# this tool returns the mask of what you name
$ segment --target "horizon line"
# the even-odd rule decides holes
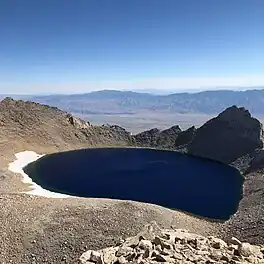
[[[36,93],[0,93],[0,96],[33,96],[66,95],[81,95],[94,93],[99,92],[130,92],[142,94],[159,95],[185,94],[184,93],[190,94],[194,94],[206,92],[224,92],[222,91],[238,92],[257,91],[264,90],[264,84],[263,86],[241,87],[222,87],[221,89],[217,88],[207,89],[185,89],[165,90],[157,89],[153,88],[153,89],[149,88],[143,89],[130,89],[132,90],[124,89],[98,89],[85,92],[78,92],[74,93],[72,92],[64,93],[56,92],[52,93],[48,92]]]

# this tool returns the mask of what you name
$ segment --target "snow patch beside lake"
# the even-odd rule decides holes
[[[22,182],[30,185],[31,190],[23,193],[32,195],[41,196],[49,198],[62,198],[73,197],[71,196],[59,193],[52,192],[43,188],[34,182],[32,180],[23,170],[24,167],[30,163],[35,161],[40,158],[44,156],[36,153],[32,151],[24,151],[15,154],[16,159],[11,163],[10,163],[8,168],[9,170],[10,171],[14,173],[18,173],[22,175]]]

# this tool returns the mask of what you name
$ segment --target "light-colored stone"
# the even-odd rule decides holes
[[[120,256],[120,258],[119,256],[117,260],[119,264],[123,264],[127,262],[124,256]]]
[[[101,264],[103,263],[102,254],[100,252],[96,251],[91,251],[90,260],[91,261],[97,264]]]
[[[79,259],[80,260],[82,264],[85,264],[89,262],[90,260],[92,250],[87,250],[89,251],[84,252]]]
[[[264,263],[263,253],[261,251],[261,247],[252,245],[248,243],[242,243],[236,239],[232,239],[229,247],[226,242],[218,238],[212,236],[207,238],[190,233],[185,230],[168,230],[160,232],[160,230],[156,231],[148,226],[147,232],[141,232],[136,236],[131,238],[127,238],[120,246],[112,247],[101,250],[96,253],[95,251],[87,251],[81,256],[82,264],[89,264],[93,263],[100,264],[113,264],[117,263],[122,264],[128,263],[149,264],[167,263],[192,264],[192,263],[201,264],[207,263],[208,264],[222,264],[226,263],[235,264],[246,264],[250,263],[255,264]],[[152,237],[152,240],[145,239],[145,237]]]
[[[250,263],[255,264],[264,263],[264,262],[263,258],[262,260],[257,257],[252,256],[248,257],[247,257],[244,259]]]
[[[71,116],[73,115],[68,114],[68,116],[67,116],[69,121],[75,128],[82,129],[86,129],[90,127],[91,126],[89,122],[84,121],[78,118]]]
[[[252,245],[248,243],[242,243],[242,244],[238,246],[238,250],[241,255],[241,256],[248,257],[252,256],[257,257],[261,257],[262,259],[263,255],[260,250],[260,247]]]
[[[79,260],[80,260],[82,264],[87,264],[91,262],[99,264],[102,264],[103,262],[102,258],[102,254],[100,252],[92,250],[87,250],[89,251],[84,252],[81,256]]]
[[[152,245],[151,241],[147,240],[142,240],[140,241],[138,246],[142,249],[146,250],[147,249],[152,249]]]
[[[209,257],[214,260],[219,261],[222,257],[222,252],[221,251],[216,249],[212,249],[210,254]]]
[[[236,245],[237,245],[237,246],[242,244],[242,242],[236,238],[234,237],[232,237],[230,241],[231,244]]]
[[[102,250],[103,258],[105,264],[112,264],[117,260],[117,256],[116,258],[115,254],[118,249],[118,247],[110,247],[112,248],[107,248]]]

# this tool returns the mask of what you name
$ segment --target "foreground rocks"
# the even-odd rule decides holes
[[[241,242],[235,238],[230,239],[229,243],[213,236],[205,237],[191,233],[186,230],[180,229],[160,229],[154,222],[144,228],[138,235],[129,238],[121,242],[118,246],[106,248],[98,251],[90,250],[83,253],[80,258],[81,264],[102,264],[147,263],[177,263],[181,264],[196,263],[206,263],[210,264],[217,263],[232,263],[236,264],[243,263],[264,263],[264,247]]]

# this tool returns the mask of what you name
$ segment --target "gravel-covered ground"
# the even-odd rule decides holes
[[[217,234],[220,230],[218,224],[209,222],[178,212],[163,208],[158,206],[128,201],[122,201],[99,199],[81,199],[77,198],[55,199],[32,196],[25,194],[16,194],[1,194],[1,209],[0,220],[1,248],[0,255],[1,263],[75,263],[79,257],[87,248],[92,249],[99,249],[105,247],[114,245],[119,239],[134,235],[146,224],[154,220],[163,227],[186,228],[190,230],[204,235]]]

